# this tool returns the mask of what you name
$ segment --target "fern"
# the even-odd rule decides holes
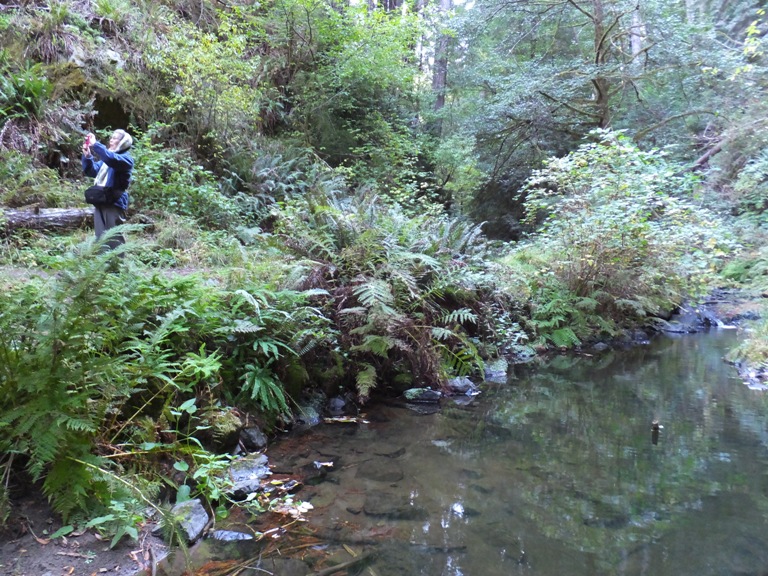
[[[557,347],[566,347],[577,346],[581,344],[581,342],[573,330],[568,327],[563,327],[544,334],[545,338],[549,340]]]
[[[362,402],[369,397],[371,390],[375,387],[377,374],[374,366],[370,364],[364,363],[362,369],[359,370],[356,375],[356,386],[359,398]]]
[[[376,306],[384,310],[391,310],[393,314],[395,311],[388,306],[394,303],[394,298],[389,284],[382,280],[372,279],[356,287],[353,291],[353,293],[363,305],[369,308]]]
[[[237,334],[251,334],[265,330],[263,326],[255,324],[250,320],[236,319],[234,327],[232,329],[233,332]]]
[[[461,324],[468,323],[477,324],[477,316],[472,310],[465,308],[455,310],[443,316],[441,320],[443,324]]]
[[[263,365],[252,363],[244,366],[245,372],[241,377],[243,383],[239,400],[247,400],[269,414],[288,414],[290,410],[284,393],[273,372],[269,367],[272,360]]]
[[[449,329],[441,327],[431,327],[431,334],[434,339],[441,341],[446,341],[454,337],[455,335],[453,331]]]
[[[364,337],[363,343],[350,348],[351,351],[360,352],[368,352],[381,357],[386,358],[390,349],[394,346],[394,342],[392,338],[373,334],[369,334]],[[353,330],[352,333],[357,332]]]

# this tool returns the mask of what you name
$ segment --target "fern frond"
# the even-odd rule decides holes
[[[344,315],[363,315],[367,313],[367,308],[362,306],[355,307],[345,308],[339,311],[338,313]]]
[[[232,330],[234,333],[243,334],[250,334],[265,330],[263,326],[255,324],[249,320],[236,319],[234,326]]]
[[[97,432],[99,428],[93,420],[89,419],[75,417],[66,415],[62,415],[58,420],[57,424],[66,428],[69,430],[81,432],[89,432],[93,433]]]
[[[432,270],[437,270],[441,269],[442,265],[438,259],[423,253],[410,252],[406,251],[397,251],[395,259],[402,262],[412,262],[420,264]]]
[[[405,269],[391,266],[387,266],[387,270],[394,284],[398,282],[404,286],[408,294],[409,300],[420,299],[420,289],[417,280],[411,272]]]
[[[356,375],[356,385],[358,394],[361,400],[366,400],[369,396],[371,390],[375,387],[377,374],[374,366],[370,364],[364,363],[362,368]]]
[[[393,303],[394,299],[391,288],[387,282],[377,279],[372,279],[354,288],[353,293],[363,305],[369,308],[376,306],[386,306]]]
[[[594,298],[588,297],[577,298],[573,305],[580,310],[587,312],[593,312],[600,305],[599,301]]]
[[[434,339],[442,341],[446,341],[455,336],[454,332],[446,328],[440,327],[432,327],[430,332]]]
[[[568,327],[563,327],[543,335],[557,347],[564,347],[577,346],[581,344],[580,340],[572,329]]]
[[[442,317],[442,324],[462,324],[468,322],[473,324],[477,324],[477,315],[471,310],[467,308],[463,308],[452,311]]]
[[[235,291],[235,295],[236,294],[242,297],[247,303],[251,305],[256,312],[259,313],[262,307],[268,305],[268,301],[263,294],[252,294],[245,290],[240,289]]]
[[[312,289],[304,290],[299,293],[302,297],[309,298],[316,296],[330,296],[330,294],[327,290],[318,288],[314,288]]]
[[[641,317],[645,317],[647,313],[645,307],[642,303],[637,300],[631,299],[617,299],[614,303],[619,309],[631,311],[635,315]]]
[[[353,351],[369,352],[378,356],[386,358],[388,356],[388,352],[393,346],[393,342],[391,338],[384,336],[372,334],[369,334],[364,337],[363,343],[349,348]]]

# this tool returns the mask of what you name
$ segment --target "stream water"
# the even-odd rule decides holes
[[[308,524],[327,536],[329,553],[343,544],[378,553],[371,567],[376,575],[487,576],[523,574],[533,576],[653,575],[657,576],[768,575],[768,395],[745,386],[722,356],[739,341],[735,331],[713,331],[702,334],[656,338],[645,347],[578,357],[558,357],[541,366],[520,368],[503,384],[491,385],[467,404],[446,400],[437,414],[422,414],[402,406],[380,406],[369,411],[369,424],[323,424],[270,449],[287,467],[301,461],[334,462],[334,468],[318,483],[307,486],[296,496],[313,504]],[[662,426],[657,436],[652,429],[653,420]]]

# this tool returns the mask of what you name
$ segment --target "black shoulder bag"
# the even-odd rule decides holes
[[[95,205],[109,205],[114,203],[120,195],[120,191],[115,191],[112,187],[98,186],[91,186],[85,190],[84,194],[86,202]]]

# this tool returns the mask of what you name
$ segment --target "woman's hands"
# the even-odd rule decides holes
[[[83,154],[87,156],[91,155],[90,147],[96,142],[96,136],[92,133],[88,133],[85,138],[83,145]]]

